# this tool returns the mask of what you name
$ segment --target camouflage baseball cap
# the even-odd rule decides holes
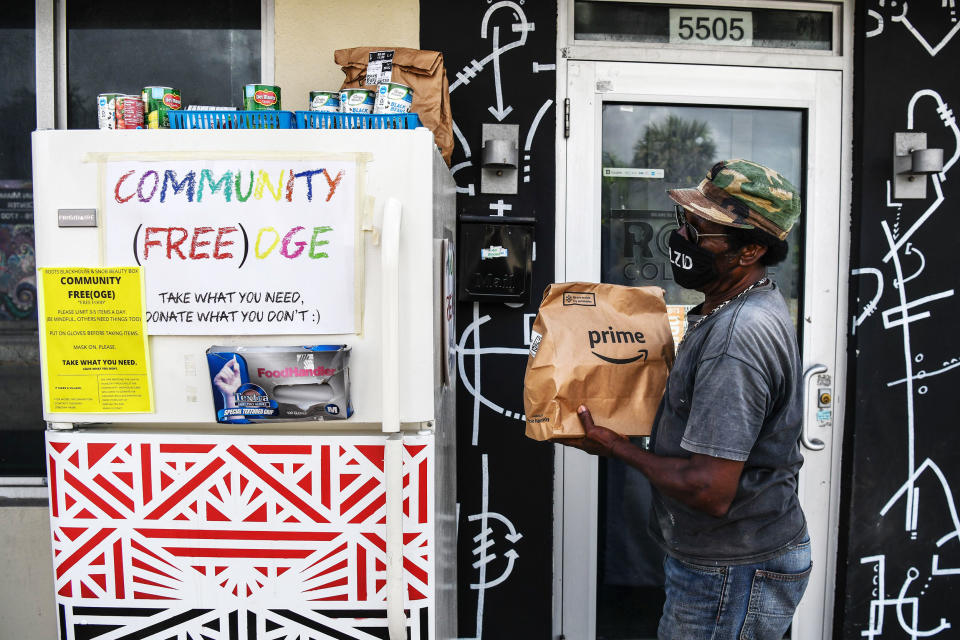
[[[695,188],[667,190],[668,195],[676,202],[704,218],[723,225],[741,228],[759,228],[783,241],[800,216],[800,196],[798,190],[778,172],[751,161],[740,159],[732,159],[719,162],[708,171],[706,178]]]

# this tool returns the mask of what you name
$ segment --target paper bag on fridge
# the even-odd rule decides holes
[[[377,90],[376,85],[364,85],[370,53],[377,51],[388,51],[392,53],[392,63],[391,80],[410,87],[413,91],[412,112],[418,114],[423,125],[432,131],[443,158],[449,167],[454,146],[453,125],[448,84],[442,52],[395,47],[366,47],[335,50],[334,55],[335,63],[340,65],[345,75],[341,88],[363,88]]]
[[[674,346],[662,289],[658,287],[631,287],[607,284],[573,282],[550,285],[546,290],[533,326],[524,387],[526,435],[539,441],[584,435],[576,411],[582,403],[589,408],[596,424],[604,426],[624,435],[649,435],[674,357]]]

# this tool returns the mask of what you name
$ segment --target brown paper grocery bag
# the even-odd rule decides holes
[[[442,52],[395,47],[358,47],[347,49],[339,49],[334,52],[335,63],[340,65],[345,75],[341,88],[362,88],[376,90],[377,86],[364,85],[370,51],[393,51],[392,81],[408,86],[414,90],[411,111],[418,114],[423,125],[431,130],[444,159],[449,167],[454,146],[449,89]]]
[[[662,289],[658,287],[634,287],[606,284],[572,282],[553,284],[546,289],[532,330],[530,351],[525,375],[524,396],[527,436],[539,441],[584,435],[576,411],[583,404],[589,408],[595,422],[624,435],[649,435],[674,357],[674,346]]]

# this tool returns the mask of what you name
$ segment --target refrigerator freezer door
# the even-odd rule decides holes
[[[282,629],[292,638],[387,638],[388,521],[385,475],[386,436],[290,436],[98,432],[47,432],[56,600],[64,638],[90,638],[91,629],[121,629],[123,636],[265,638]],[[401,551],[398,612],[411,640],[436,638],[437,524],[434,436],[403,436],[397,451],[402,478],[397,529]]]
[[[427,128],[404,131],[266,130],[37,131],[33,135],[37,267],[72,266],[105,266],[105,242],[115,242],[111,225],[120,223],[99,217],[100,227],[59,227],[57,213],[61,209],[96,209],[102,212],[111,199],[130,196],[135,200],[150,196],[150,181],[140,190],[114,192],[104,179],[116,162],[155,163],[158,167],[169,160],[222,162],[233,161],[295,162],[309,159],[356,163],[356,213],[359,250],[356,266],[358,324],[356,333],[328,335],[304,332],[296,336],[277,328],[274,335],[233,335],[229,340],[247,346],[333,344],[351,344],[351,385],[354,414],[350,421],[327,424],[313,423],[315,428],[375,428],[381,421],[380,249],[367,231],[390,197],[402,204],[399,263],[399,379],[400,421],[405,423],[435,421],[435,391],[442,383],[441,358],[447,357],[440,330],[441,305],[434,298],[434,285],[441,277],[434,239],[453,238],[455,186]],[[150,335],[150,349],[153,368],[155,412],[151,414],[84,414],[44,412],[47,421],[62,423],[109,423],[208,424],[214,421],[212,389],[203,352],[213,344],[226,344],[224,335]],[[203,291],[207,281],[200,275],[171,283],[171,287],[182,292]],[[322,278],[308,278],[309,286],[324,291]],[[225,197],[210,185],[203,198]],[[150,292],[151,268],[145,262],[144,274]],[[158,300],[146,299],[148,313]],[[44,372],[44,398],[50,392]],[[130,244],[144,240],[142,231]],[[269,189],[263,188],[260,195],[267,199]]]

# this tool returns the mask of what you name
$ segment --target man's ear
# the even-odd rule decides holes
[[[758,244],[747,244],[739,251],[738,264],[741,266],[751,266],[758,262],[766,253],[769,247]]]

